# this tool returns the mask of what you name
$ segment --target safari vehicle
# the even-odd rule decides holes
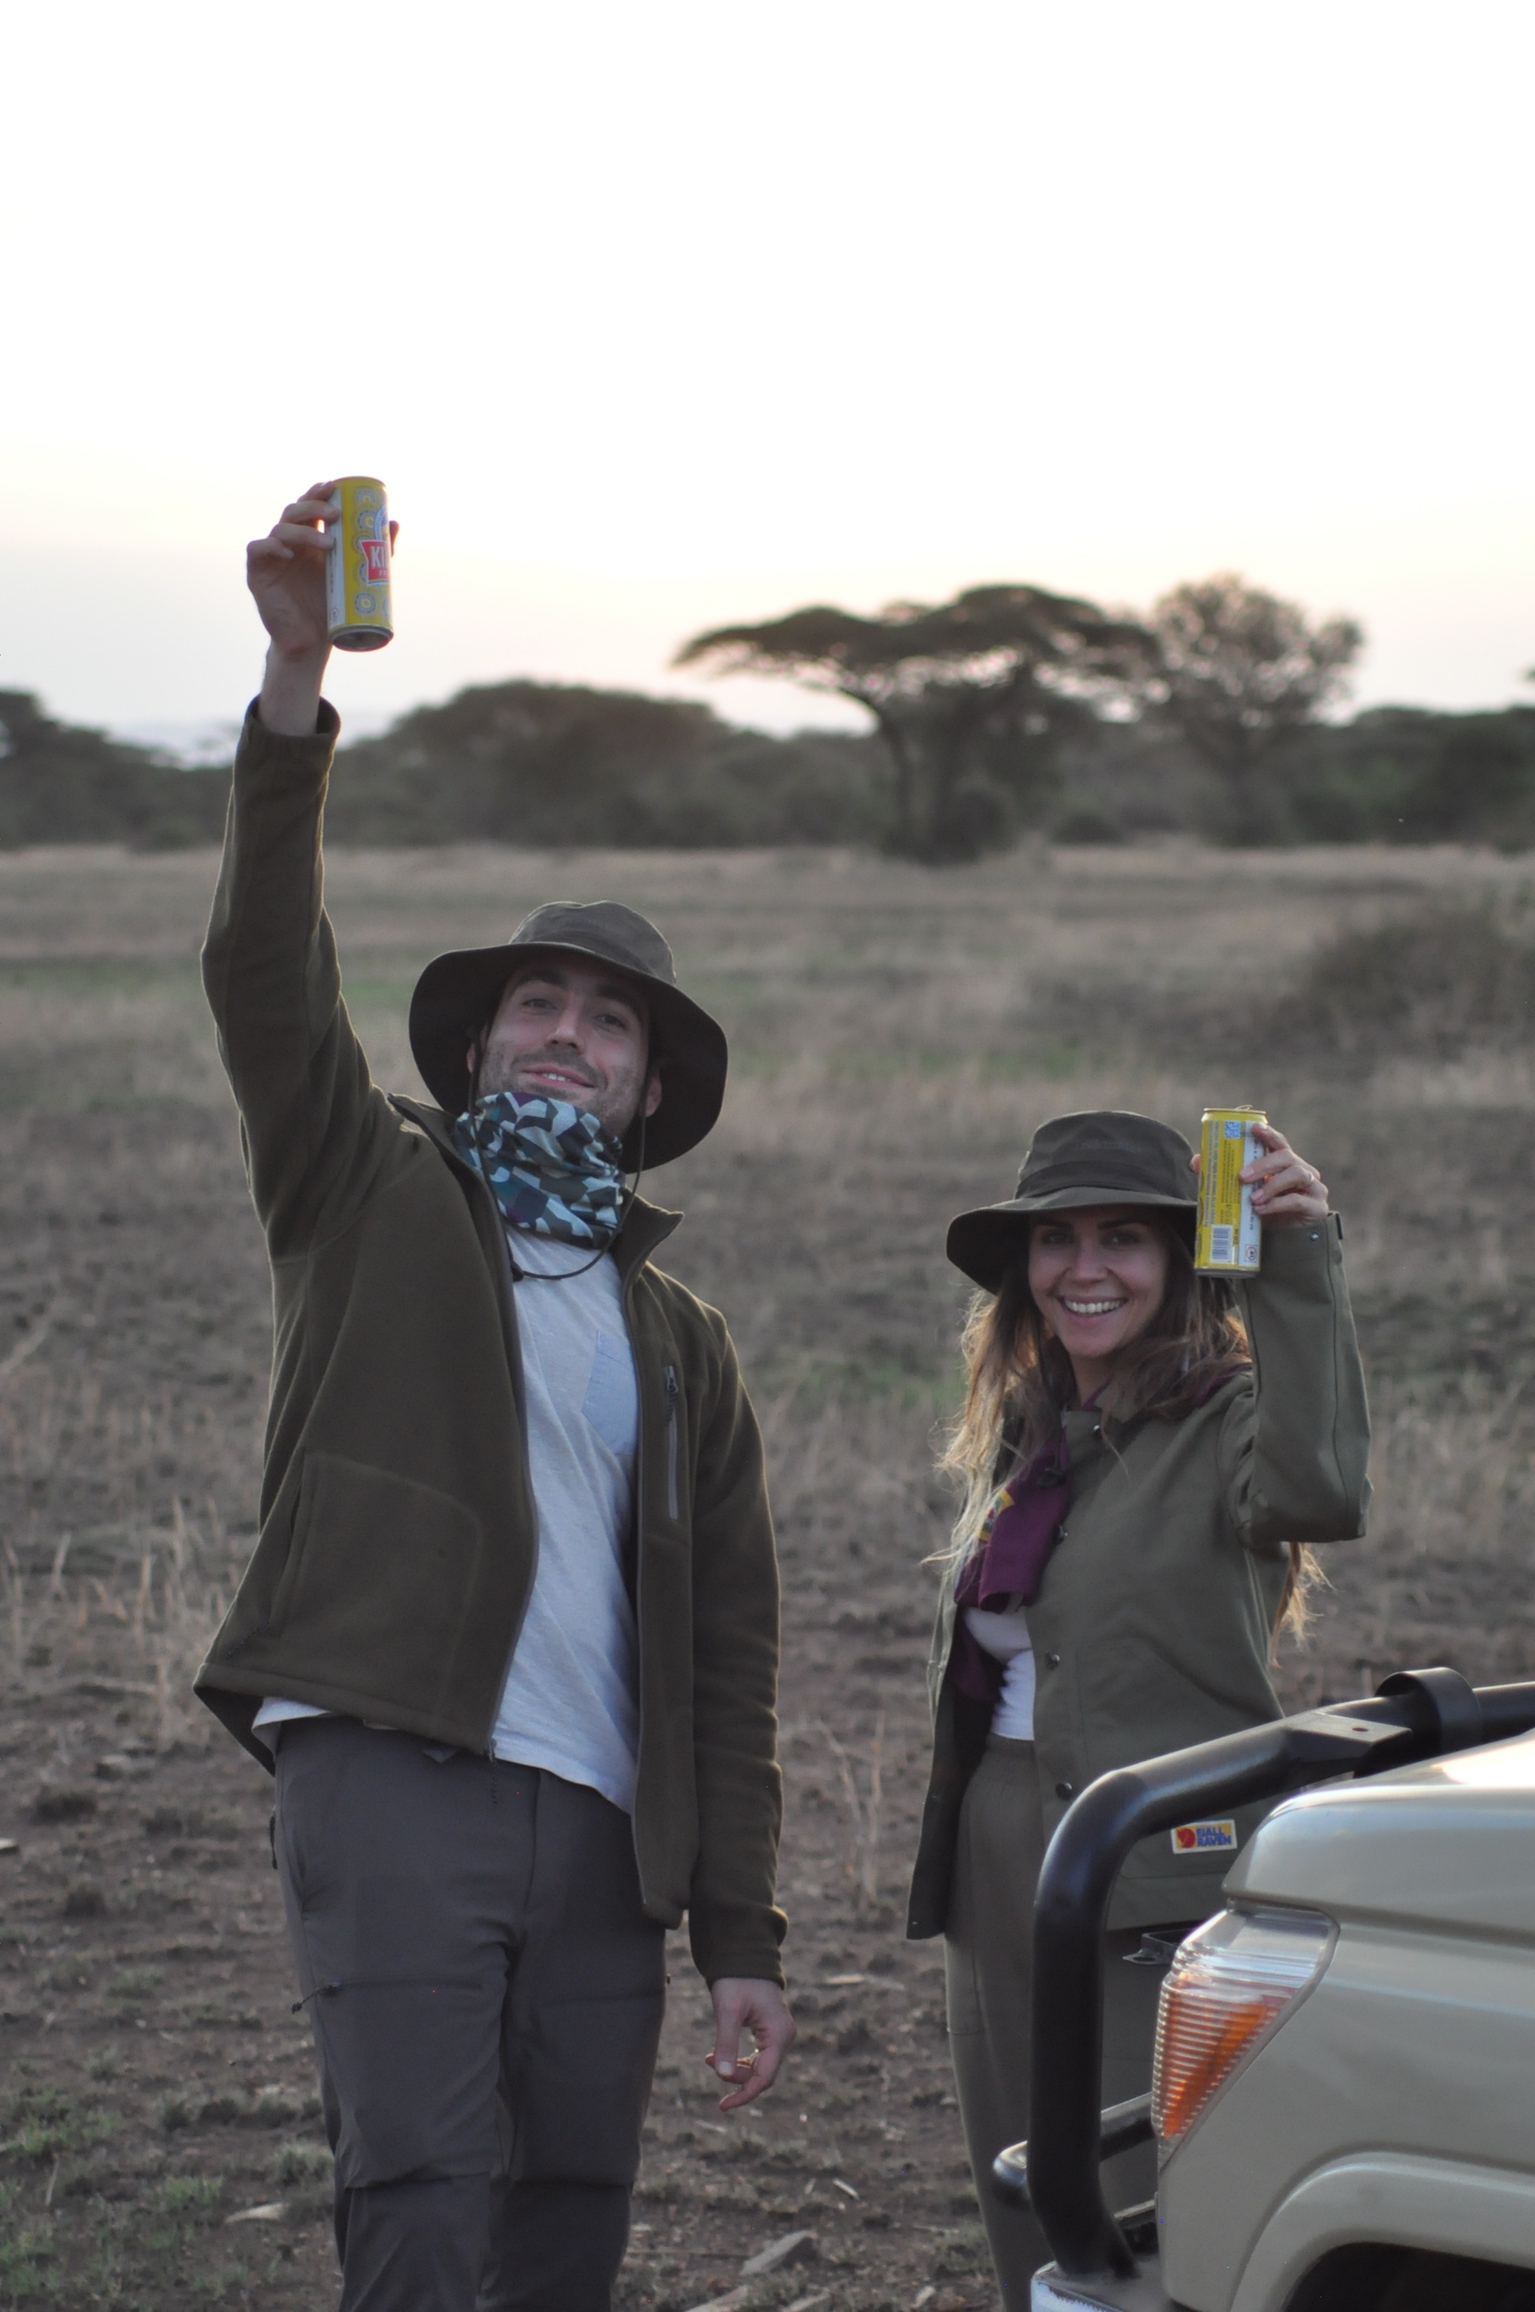
[[[1535,1683],[1476,1689],[1446,1668],[1396,1673],[1369,1699],[1317,1709],[1100,1778],[1069,1809],[1046,1857],[1037,1901],[1032,2135],[996,2160],[997,2189],[1036,2211],[1056,2259],[1033,2279],[1033,2312],[1535,2312]],[[1099,2073],[1102,1926],[1117,1872],[1136,1839],[1289,1793],[1264,1820],[1224,1881],[1225,1908],[1182,1943],[1164,1981],[1153,2092],[1100,2114],[1092,2087]],[[1114,2215],[1100,2191],[1099,2160],[1156,2135],[1160,2163],[1157,2200]]]

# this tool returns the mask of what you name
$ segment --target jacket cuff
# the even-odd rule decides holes
[[[709,1987],[724,1978],[768,1981],[781,1989],[786,1989],[786,1976],[777,1949],[719,1953],[710,1952],[706,1960],[695,1947],[693,1954],[695,1964]]]
[[[782,1988],[786,1982],[779,1950],[788,1923],[783,1913],[774,1909],[758,1916],[762,1924],[738,1918],[723,1934],[711,1933],[708,1919],[689,1910],[688,1925],[690,1947],[695,1966],[709,1985],[726,1976],[770,1981]],[[732,1935],[744,1935],[738,1943]]]
[[[341,726],[337,712],[327,699],[320,699],[316,732],[300,737],[271,732],[260,722],[257,698],[250,702],[242,725],[235,760],[236,777],[257,775],[269,780],[287,775],[297,783],[312,783],[325,775],[331,764]]]
[[[1263,1232],[1261,1266],[1254,1276],[1240,1281],[1257,1284],[1272,1276],[1279,1279],[1299,1279],[1326,1269],[1341,1253],[1342,1223],[1340,1214],[1329,1212],[1322,1221]]]

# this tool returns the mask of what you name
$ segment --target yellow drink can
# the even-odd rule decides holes
[[[1198,1273],[1233,1276],[1256,1274],[1261,1262],[1261,1223],[1252,1206],[1252,1188],[1241,1181],[1238,1174],[1262,1152],[1251,1128],[1267,1122],[1266,1113],[1254,1107],[1204,1109],[1201,1128],[1201,1157],[1194,1266]]]
[[[327,522],[327,615],[329,639],[334,647],[363,652],[383,647],[393,638],[391,560],[386,489],[380,479],[353,475],[334,483],[330,516]]]

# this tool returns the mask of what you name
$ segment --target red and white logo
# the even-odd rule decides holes
[[[1234,1820],[1229,1818],[1188,1823],[1173,1828],[1170,1835],[1173,1852],[1180,1854],[1190,1854],[1205,1851],[1232,1852],[1239,1844]]]
[[[386,540],[374,539],[362,539],[358,541],[361,560],[361,573],[365,583],[383,585],[389,582],[388,544]]]

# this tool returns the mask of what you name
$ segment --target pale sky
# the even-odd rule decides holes
[[[679,682],[666,661],[696,628],[828,599],[861,609],[1010,578],[1142,607],[1167,585],[1225,567],[1370,630],[1358,697],[1472,706],[1535,696],[1518,678],[1535,660],[1528,154],[1535,11],[1518,0],[1077,0],[586,1],[576,8],[519,0],[272,0],[247,10],[176,0],[4,5],[0,268],[7,325],[0,402],[0,686],[38,690],[56,714],[123,727],[233,720],[258,681],[262,637],[243,589],[241,547],[299,487],[338,470],[382,474],[401,525],[394,645],[336,668],[331,695],[362,719],[512,674],[693,691],[732,716],[783,726],[837,716],[791,686]]]

